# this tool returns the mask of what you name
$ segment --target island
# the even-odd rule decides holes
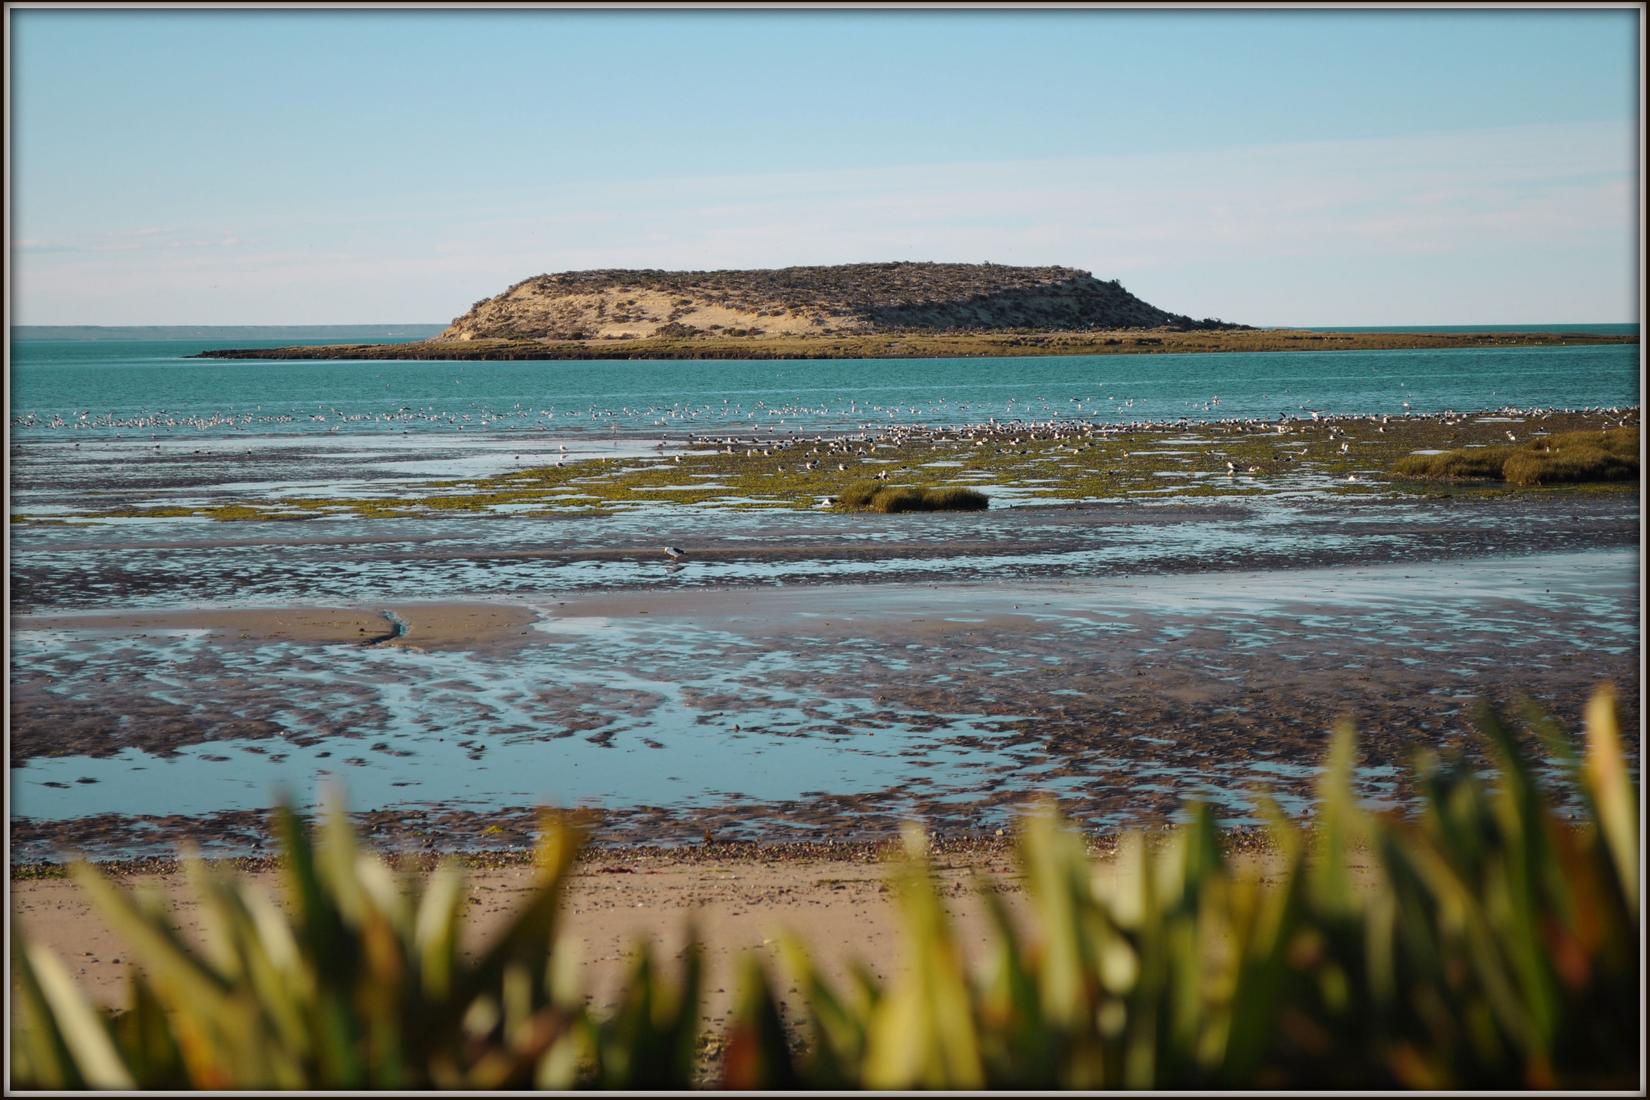
[[[434,338],[405,342],[206,350],[197,357],[232,359],[555,360],[630,359],[807,359],[959,357],[1467,347],[1637,342],[1637,335],[1564,332],[1333,332],[1258,327],[1173,313],[1145,302],[1120,284],[1075,268],[920,262],[888,262],[746,270],[688,271],[609,269],[537,275],[476,303]]]

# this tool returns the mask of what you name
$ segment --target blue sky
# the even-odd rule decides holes
[[[1269,325],[1637,321],[1638,10],[1528,11],[598,12],[90,11],[12,8],[12,298],[14,323],[310,323],[442,321],[531,273],[589,267],[711,268],[902,259],[1061,263],[1090,269],[1171,310]]]

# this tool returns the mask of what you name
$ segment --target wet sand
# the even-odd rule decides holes
[[[114,613],[24,615],[12,618],[13,630],[94,633],[139,636],[145,632],[206,631],[230,640],[260,645],[276,643],[385,645],[426,649],[482,649],[525,636],[536,617],[530,609],[493,604],[451,603],[398,603],[376,611],[360,608],[187,609]]]
[[[366,612],[310,612],[318,642],[271,641],[233,627],[202,642],[182,627],[281,619],[275,611],[94,617],[101,629],[66,630],[78,617],[53,616],[51,631],[22,631],[13,683],[13,858],[54,858],[73,848],[104,858],[166,851],[185,838],[223,855],[267,851],[264,811],[276,783],[306,795],[324,775],[346,785],[361,824],[378,843],[409,851],[507,849],[530,844],[538,804],[583,805],[600,816],[602,844],[699,844],[704,838],[753,840],[886,838],[912,816],[959,835],[990,834],[1031,797],[1051,794],[1092,831],[1166,823],[1191,798],[1243,822],[1251,789],[1267,787],[1293,812],[1305,812],[1331,724],[1344,717],[1359,727],[1363,793],[1381,804],[1404,802],[1413,751],[1471,748],[1474,707],[1534,697],[1573,727],[1583,699],[1599,681],[1615,682],[1630,723],[1638,714],[1637,552],[1621,550],[1310,569],[1175,573],[993,584],[818,585],[549,595],[457,608],[401,604],[416,644],[421,623],[448,622],[452,651],[341,642]]]
[[[303,524],[260,524],[257,538],[217,539],[178,537],[199,530],[152,523],[92,531],[69,528],[30,528],[27,543],[14,542],[11,572],[13,614],[180,608],[322,606],[383,608],[413,601],[511,598],[556,593],[859,582],[962,581],[1346,565],[1636,545],[1639,531],[1637,500],[1626,493],[1495,498],[1463,492],[1457,498],[1421,501],[1324,500],[1311,494],[1230,502],[1125,502],[1005,509],[973,514],[876,516],[686,509],[623,516],[532,519],[508,516],[428,521],[313,521]],[[686,548],[690,557],[679,569],[661,553],[666,543]]]

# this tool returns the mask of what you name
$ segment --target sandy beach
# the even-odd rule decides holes
[[[852,962],[864,962],[882,979],[900,973],[903,930],[888,882],[895,867],[892,848],[866,845],[780,847],[737,846],[678,851],[642,849],[591,852],[579,863],[564,904],[564,933],[576,940],[594,1002],[603,1007],[615,994],[634,945],[645,940],[667,961],[679,957],[690,928],[698,935],[707,964],[705,1015],[712,1022],[726,1016],[734,995],[734,965],[744,953],[756,952],[776,964],[778,938],[795,935],[810,945],[815,963],[828,980],[840,983]],[[128,951],[68,879],[52,877],[11,881],[12,915],[28,935],[57,952],[91,997],[112,1007],[124,1003]],[[967,955],[986,945],[989,930],[977,895],[982,888],[1001,895],[1024,930],[1024,889],[1010,836],[963,843],[937,843],[933,855],[936,879]],[[533,871],[523,858],[473,859],[465,874],[469,892],[464,948],[472,952],[488,942],[533,886]],[[174,863],[110,865],[124,887],[162,896],[176,928],[192,939],[199,933],[199,906]],[[1235,867],[1269,872],[1276,860],[1259,834],[1237,833],[1227,839]],[[273,900],[285,897],[280,872],[267,861],[252,861],[244,873]],[[1117,875],[1112,839],[1094,845],[1097,876]]]
[[[886,884],[889,867],[870,853],[852,860],[822,856],[683,860],[664,853],[632,853],[588,859],[575,879],[566,907],[566,931],[578,937],[596,994],[610,993],[623,971],[630,946],[640,938],[656,943],[668,960],[680,950],[690,919],[702,935],[710,970],[708,1010],[715,1017],[725,1012],[731,1000],[732,963],[741,952],[770,947],[782,929],[801,935],[821,950],[820,965],[837,978],[850,958],[861,957],[884,975],[896,964],[900,933]],[[67,959],[84,987],[104,1004],[119,1004],[124,993],[124,948],[89,907],[75,884],[61,878],[12,882],[12,912],[27,933]],[[470,870],[470,902],[465,930],[472,949],[488,940],[533,884],[530,866]],[[973,852],[948,859],[941,876],[967,938],[982,940],[984,929],[968,887],[977,873],[1003,891],[1018,892],[1010,854]],[[179,871],[128,876],[129,886],[159,890],[185,933],[198,930],[197,909]],[[278,872],[264,869],[251,877],[274,898],[282,895]],[[857,929],[852,938],[838,935],[845,926]]]

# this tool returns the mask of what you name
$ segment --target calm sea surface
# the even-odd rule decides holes
[[[504,431],[515,429],[655,433],[663,431],[846,430],[892,422],[950,424],[1019,418],[1082,417],[1111,422],[1299,415],[1308,410],[1344,415],[1459,410],[1637,405],[1640,400],[1638,345],[1515,348],[970,359],[672,362],[202,361],[187,357],[223,341],[193,340],[14,340],[11,345],[12,430],[20,438],[72,429],[102,435],[156,431],[216,434]],[[277,337],[246,344],[276,347],[301,341]]]

